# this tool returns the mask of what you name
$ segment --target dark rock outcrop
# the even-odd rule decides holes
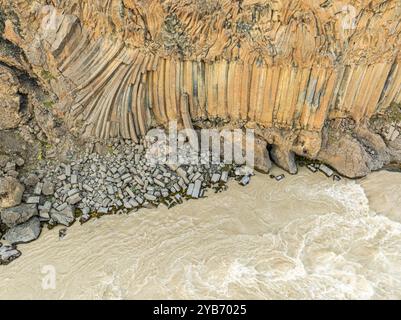
[[[41,228],[40,221],[38,217],[33,217],[28,221],[22,224],[14,226],[8,230],[4,236],[4,239],[8,242],[12,244],[28,243],[38,238],[41,232]]]

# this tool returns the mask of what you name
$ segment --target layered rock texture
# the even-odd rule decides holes
[[[401,2],[397,0],[277,0],[273,1],[253,0],[83,0],[17,1],[0,0],[2,43],[0,57],[1,109],[0,130],[17,127],[21,120],[21,107],[32,101],[34,117],[51,142],[65,138],[65,131],[82,140],[121,138],[139,141],[150,128],[167,125],[169,121],[177,120],[182,127],[252,128],[269,146],[273,160],[292,173],[296,172],[296,155],[325,162],[349,177],[359,177],[390,163],[401,163],[401,53]],[[33,99],[23,83],[30,78],[45,94],[38,94]]]

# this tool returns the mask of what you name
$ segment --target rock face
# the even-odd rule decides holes
[[[20,108],[22,96],[18,92],[18,81],[15,76],[8,67],[0,66],[0,111],[1,115],[0,120],[0,130],[16,128],[19,124],[21,120]]]
[[[388,109],[401,103],[401,23],[401,4],[399,0],[346,1],[281,0],[275,1],[251,0],[202,0],[111,0],[106,3],[95,0],[59,0],[48,6],[46,1],[1,1],[3,39],[9,47],[18,48],[22,58],[1,53],[0,60],[9,67],[16,66],[36,78],[47,91],[55,94],[57,102],[52,106],[51,115],[60,117],[74,135],[87,139],[125,138],[137,141],[151,128],[176,119],[182,127],[203,126],[207,120],[217,125],[222,122],[236,128],[254,127],[268,144],[273,146],[273,159],[294,174],[293,155],[297,155],[327,162],[348,177],[360,176],[390,161],[401,161],[399,127],[401,118],[389,118]],[[1,109],[9,114],[9,119],[0,125],[5,128],[18,124],[18,94],[10,90]],[[340,140],[329,138],[340,130],[330,124],[345,118],[354,124],[347,137]],[[386,148],[378,150],[374,148],[373,134],[378,134]],[[371,121],[379,115],[385,117],[382,126],[372,128]],[[361,128],[373,133],[362,138],[354,137]],[[386,124],[394,127],[391,134],[380,135]],[[52,130],[43,123],[50,136]],[[3,78],[11,78],[5,70]]]
[[[12,177],[6,177],[4,178],[0,178],[0,208],[8,208],[16,206],[20,204],[24,190],[24,186],[16,179]]]

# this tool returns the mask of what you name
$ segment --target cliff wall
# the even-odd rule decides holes
[[[2,41],[10,47],[12,54],[1,53],[0,60],[3,68],[22,70],[40,84],[43,89],[53,95],[49,113],[62,121],[73,135],[86,140],[120,138],[138,140],[151,128],[165,125],[172,120],[178,120],[182,126],[254,128],[259,137],[271,145],[271,156],[283,168],[295,173],[294,154],[327,163],[346,176],[359,177],[390,163],[401,163],[401,135],[397,134],[401,128],[401,0],[348,1],[332,0],[278,0],[274,1],[246,0],[233,1],[227,0],[146,0],[93,0],[13,1],[1,0]]]

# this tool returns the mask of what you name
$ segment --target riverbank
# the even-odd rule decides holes
[[[169,210],[162,206],[131,215],[115,215],[89,221],[85,226],[72,225],[64,239],[60,240],[57,232],[45,230],[37,241],[21,246],[24,253],[17,261],[1,268],[0,298],[56,298],[120,299],[181,298],[318,299],[401,298],[401,278],[399,272],[401,265],[401,226],[397,211],[401,204],[399,192],[390,192],[400,185],[401,176],[397,173],[377,172],[362,180],[333,182],[321,173],[314,174],[303,167],[298,174],[278,182],[265,175],[256,175],[248,186],[244,187],[233,181],[228,184],[229,191],[218,194],[211,193],[208,198],[184,203]],[[43,280],[49,275],[49,265],[56,271],[56,289],[42,289]],[[275,166],[271,174],[279,175],[283,172]]]
[[[18,168],[24,166],[23,162],[8,160],[2,168],[0,178],[1,200],[0,221],[0,239],[6,241],[4,245],[0,243],[0,265],[9,264],[22,255],[17,245],[34,241],[39,238],[44,227],[51,229],[57,226],[71,227],[75,222],[86,223],[91,219],[114,214],[132,214],[143,208],[149,209],[164,206],[169,209],[186,201],[203,198],[213,192],[218,193],[227,189],[227,183],[231,180],[235,180],[242,186],[247,186],[255,172],[245,161],[227,164],[220,162],[220,155],[213,155],[210,151],[202,152],[194,150],[189,143],[184,143],[179,149],[176,156],[165,142],[149,138],[138,144],[128,141],[118,140],[103,147],[102,153],[94,152],[94,146],[88,146],[86,150],[66,163],[54,161],[40,161],[37,166],[19,177]],[[259,148],[255,146],[255,168],[268,173],[272,166],[266,146]],[[313,173],[320,172],[336,181],[342,180],[332,169],[323,164],[302,161],[298,164],[305,166]],[[285,173],[265,175],[279,183],[286,177]],[[64,238],[68,231],[66,228],[59,231],[60,238]],[[176,157],[173,162],[168,162],[173,155]]]

